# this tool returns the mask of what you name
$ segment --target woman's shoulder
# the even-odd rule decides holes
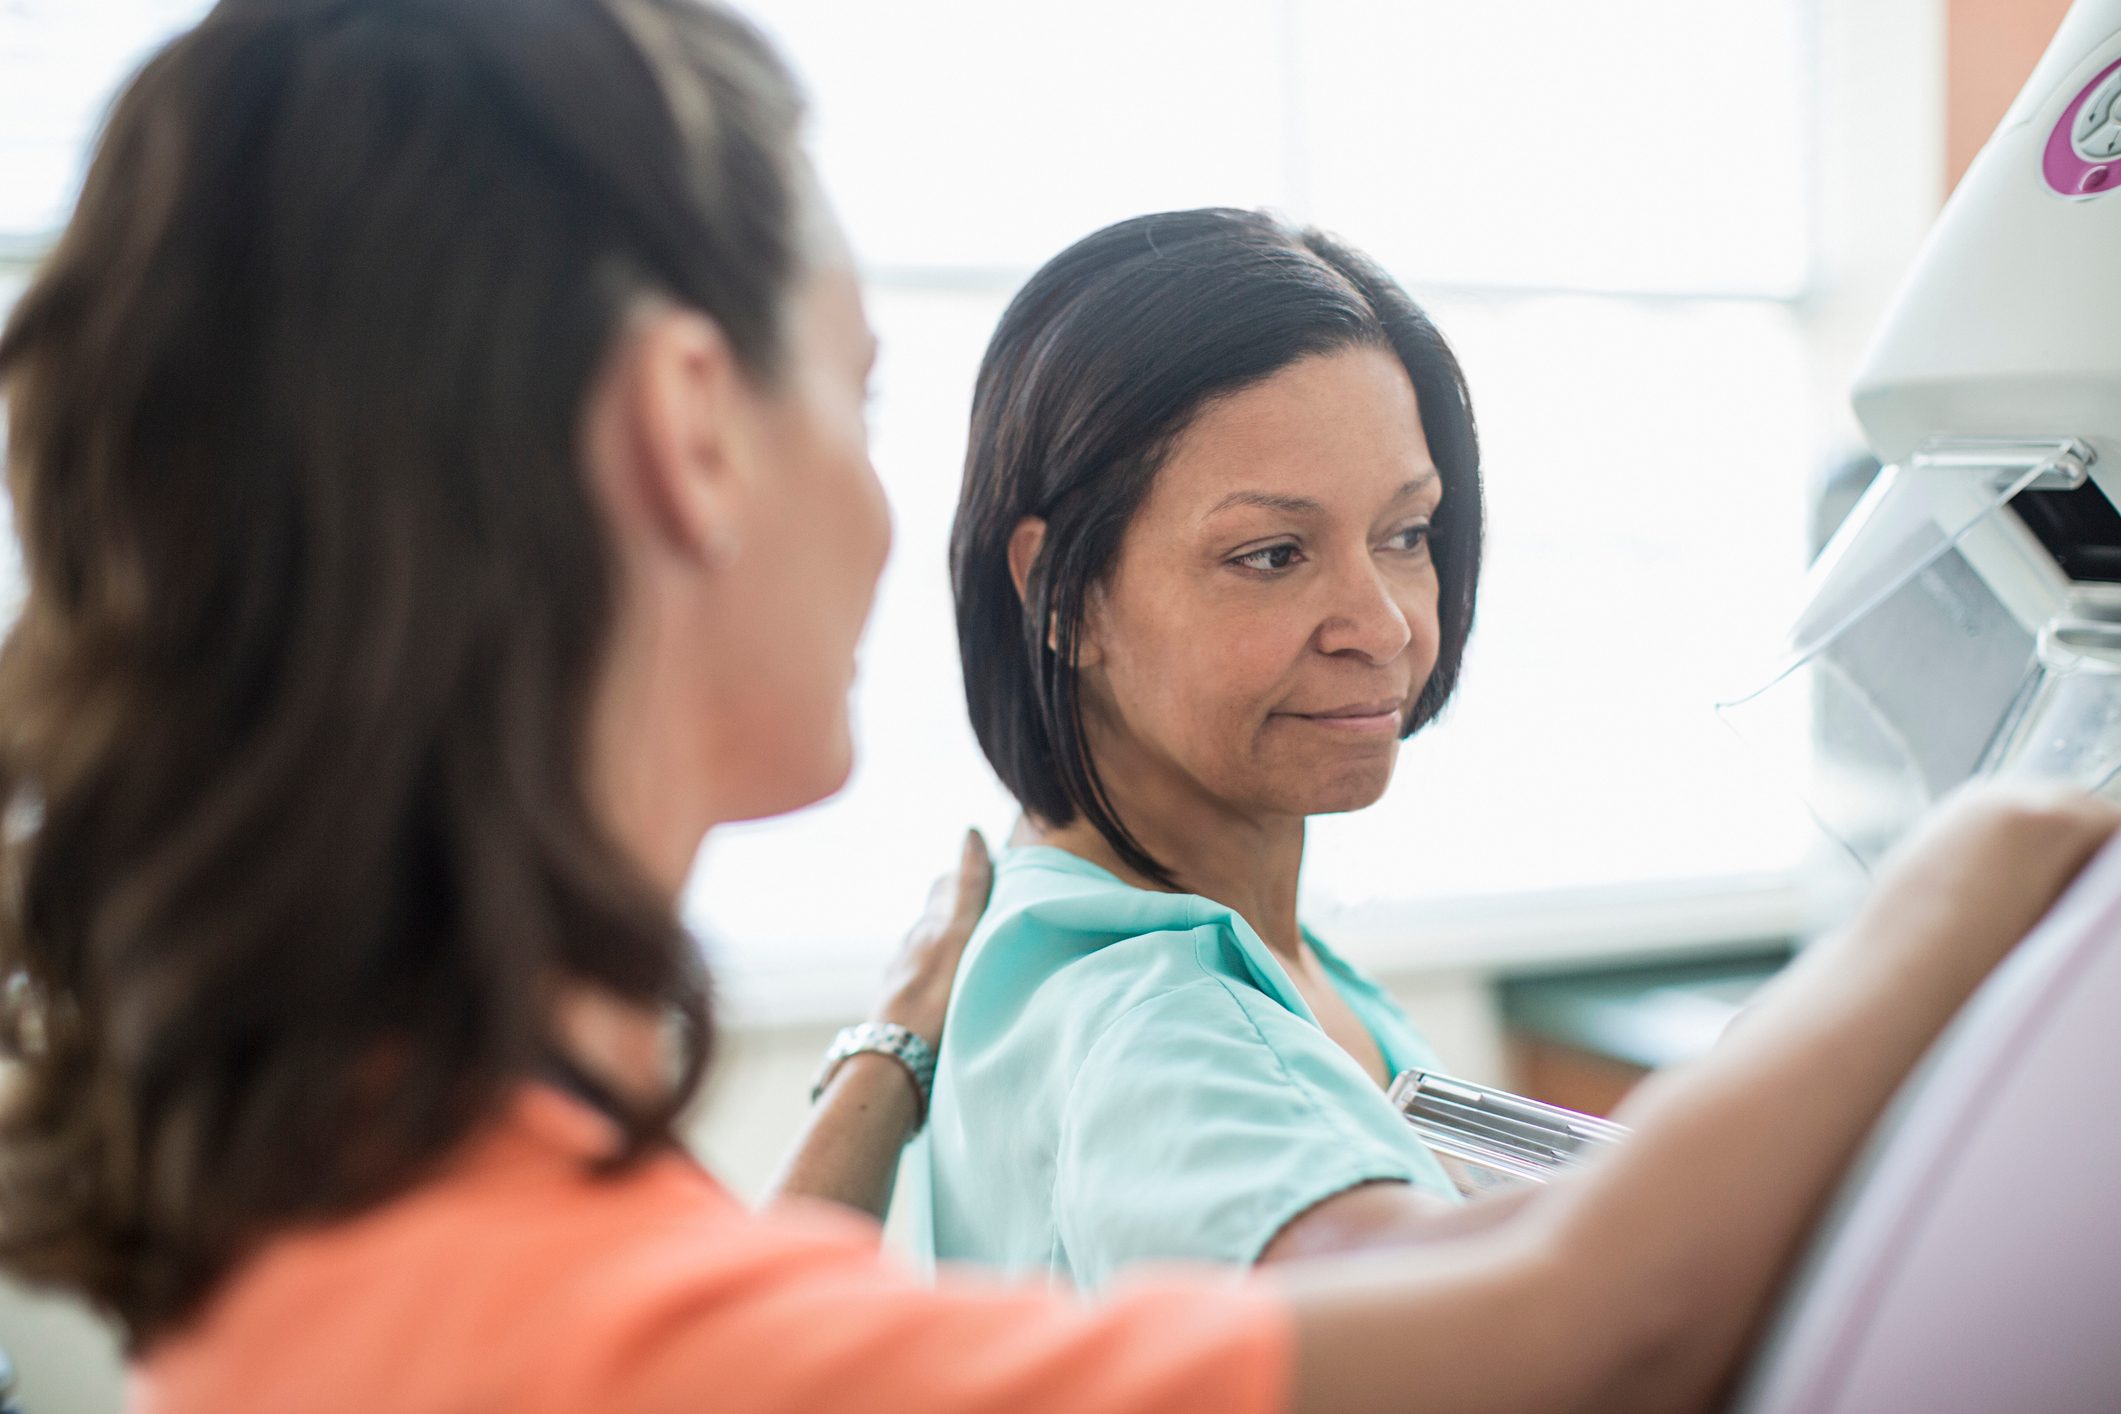
[[[537,1345],[563,1351],[595,1323],[650,1318],[680,1294],[698,1306],[713,1294],[748,1291],[831,1260],[860,1266],[874,1260],[875,1226],[819,1207],[755,1216],[694,1161],[677,1153],[652,1154],[614,1175],[599,1170],[617,1135],[603,1118],[559,1092],[534,1086],[520,1093],[503,1118],[425,1182],[357,1216],[277,1237],[229,1277],[192,1322],[150,1348],[134,1369],[136,1387],[153,1408],[460,1408],[496,1404],[500,1365],[522,1376],[550,1370]],[[366,1370],[365,1398],[358,1405],[321,1381],[346,1370]],[[495,1363],[405,1360],[410,1350],[482,1351]]]
[[[666,1154],[614,1176],[587,1172],[581,1163],[607,1140],[597,1117],[557,1092],[534,1091],[448,1171],[368,1214],[324,1230],[277,1239],[215,1299],[199,1322],[152,1347],[133,1369],[133,1403],[168,1414],[250,1409],[441,1411],[471,1409],[672,1409],[697,1405],[710,1389],[725,1407],[993,1409],[1012,1399],[1046,1408],[1146,1407],[1156,1390],[1188,1389],[1185,1410],[1258,1409],[1288,1379],[1289,1319],[1278,1298],[1187,1279],[1143,1286],[1103,1312],[1085,1312],[1069,1297],[949,1281],[931,1289],[881,1253],[876,1225],[816,1201],[750,1212],[695,1163]],[[842,1386],[849,1342],[869,1351],[857,1399],[821,1396]],[[953,1358],[970,1348],[994,1356],[970,1364]]]
[[[1118,984],[1135,993],[1188,985],[1205,977],[1246,971],[1241,961],[1243,924],[1231,911],[1198,896],[1137,888],[1082,858],[1051,846],[1016,846],[1000,854],[989,908],[973,938],[958,986],[977,992],[987,989],[1019,995],[1041,988],[1102,994]]]
[[[1229,909],[1199,896],[1139,889],[1080,857],[1050,846],[1018,846],[999,855],[992,897],[960,971],[944,1036],[946,1059],[1029,1050],[1054,1058],[1080,1054],[1118,1017],[1145,1003],[1209,987],[1266,993],[1265,1000],[1281,1003],[1275,972],[1248,926]]]

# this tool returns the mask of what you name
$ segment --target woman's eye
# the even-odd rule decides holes
[[[1389,547],[1404,552],[1414,552],[1424,548],[1428,540],[1431,527],[1425,522],[1406,527],[1394,533],[1388,542]]]
[[[1293,563],[1298,553],[1298,547],[1291,543],[1282,543],[1253,551],[1235,558],[1231,563],[1244,568],[1265,572],[1273,572],[1286,569]]]

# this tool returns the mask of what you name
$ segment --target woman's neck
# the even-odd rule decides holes
[[[670,1089],[674,1065],[667,1024],[657,1010],[624,1000],[597,986],[569,981],[558,987],[553,1006],[554,1041],[565,1059],[622,1102],[642,1106],[657,1104]]]
[[[1137,809],[1127,809],[1123,815],[1136,839],[1175,878],[1180,888],[1227,906],[1244,918],[1270,947],[1287,961],[1302,963],[1304,950],[1297,918],[1297,892],[1303,852],[1304,824],[1301,816],[1267,823],[1199,820],[1192,827]],[[1065,825],[1051,826],[1026,816],[1020,821],[1011,844],[1039,843],[1062,849],[1103,868],[1135,887],[1157,891],[1170,890],[1130,866],[1092,824],[1080,816]]]

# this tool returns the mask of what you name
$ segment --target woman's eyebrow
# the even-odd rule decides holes
[[[1309,497],[1253,491],[1240,491],[1229,494],[1216,503],[1207,514],[1211,516],[1236,507],[1253,507],[1299,515],[1320,513],[1324,508],[1319,501]]]
[[[1426,469],[1404,483],[1396,490],[1391,499],[1394,503],[1412,497],[1428,488],[1440,479],[1440,474],[1434,467]]]
[[[1320,514],[1324,508],[1321,502],[1309,497],[1256,491],[1237,491],[1225,496],[1211,507],[1207,515],[1213,516],[1225,510],[1240,507],[1253,507],[1295,515]],[[1389,503],[1396,503],[1413,497],[1437,481],[1440,474],[1431,467],[1405,482],[1395,490]]]

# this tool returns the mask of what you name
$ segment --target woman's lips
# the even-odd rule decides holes
[[[1355,734],[1379,733],[1397,735],[1402,725],[1404,705],[1398,698],[1350,705],[1313,713],[1284,713],[1290,718],[1329,730]]]

